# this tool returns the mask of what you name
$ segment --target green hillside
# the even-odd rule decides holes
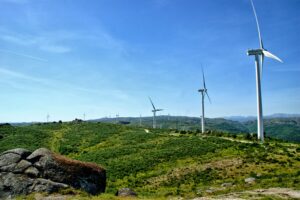
[[[188,130],[193,130],[193,131],[201,129],[201,123],[200,118],[193,117],[179,116],[157,116],[157,128],[169,129]],[[209,130],[214,130],[233,133],[245,133],[249,132],[248,128],[243,125],[243,124],[236,121],[228,120],[221,118],[205,118],[206,128]],[[105,118],[94,121],[114,123],[124,123],[135,126],[139,126],[140,122],[140,118],[129,117],[131,118],[123,117],[118,119],[114,118]],[[143,117],[141,120],[141,125],[148,128],[152,127],[153,119],[152,117]]]
[[[279,118],[265,119],[264,121],[265,131],[267,136],[270,137],[281,139],[288,141],[300,142],[300,117],[291,117],[289,118]],[[257,125],[255,120],[248,121],[242,122],[234,121],[222,118],[206,118],[205,121],[207,130],[221,131],[234,134],[241,133],[252,133],[256,132]],[[201,125],[200,118],[193,117],[177,116],[157,116],[157,126],[160,128],[167,129],[190,130],[194,130],[201,129]],[[130,126],[139,126],[140,118],[128,118],[124,117],[116,119],[114,118],[105,118],[97,120],[96,121],[108,122],[113,123],[124,123],[124,122]],[[152,117],[143,117],[141,121],[143,127],[152,127]]]
[[[214,132],[200,136],[191,131],[187,134],[182,134],[166,129],[148,130],[136,127],[103,123],[81,122],[83,123],[60,123],[38,124],[22,127],[0,126],[0,152],[14,148],[21,147],[33,150],[40,147],[46,147],[56,152],[78,160],[94,162],[107,168],[107,194],[98,196],[99,200],[109,194],[113,196],[118,188],[129,187],[136,191],[141,198],[165,198],[175,196],[181,196],[187,198],[192,198],[202,196],[209,196],[262,188],[279,187],[300,189],[300,144],[286,143],[275,140],[267,140],[264,145],[259,144],[248,135],[233,135]],[[244,178],[255,177],[256,183],[250,184],[245,183]],[[222,187],[223,182],[234,185],[229,187]]]
[[[300,117],[295,117],[297,118],[277,118],[264,120],[265,131],[267,136],[285,140],[290,141],[300,142]],[[256,121],[243,122],[244,126],[248,128],[250,132],[256,132],[257,128]]]

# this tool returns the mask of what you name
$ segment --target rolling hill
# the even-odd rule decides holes
[[[98,122],[74,122],[72,123],[49,123],[18,127],[7,125],[0,126],[0,152],[10,149],[20,147],[32,150],[41,147],[46,147],[55,152],[65,155],[70,158],[97,163],[107,169],[107,188],[106,193],[92,199],[114,199],[114,195],[118,188],[129,187],[138,193],[140,198],[155,199],[166,199],[172,197],[194,198],[203,196],[226,195],[234,192],[251,191],[257,189],[278,187],[283,188],[299,189],[300,171],[300,144],[284,142],[278,140],[268,139],[264,145],[255,142],[256,140],[247,135],[226,134],[214,131],[200,136],[196,131],[182,132],[166,129],[147,129],[138,127]],[[78,194],[77,199],[88,199],[93,198]],[[244,180],[251,177],[255,179],[254,183],[248,183]]]

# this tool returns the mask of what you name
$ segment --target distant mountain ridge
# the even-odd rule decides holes
[[[287,114],[276,114],[265,117],[264,123],[266,135],[272,137],[285,140],[292,141],[300,142],[300,117],[296,117],[295,118],[296,114],[291,115]],[[255,117],[247,117],[249,118],[240,121],[231,119],[219,118],[206,118],[205,122],[206,126],[206,130],[213,130],[225,132],[233,134],[242,133],[246,134],[249,133],[256,133],[257,126]],[[160,116],[157,116],[157,127],[164,129],[176,129],[180,131],[193,131],[201,129],[200,117],[173,116],[164,115]],[[102,122],[124,124],[131,126],[140,126],[140,117],[120,117],[118,118],[104,118],[91,120],[97,122]],[[141,117],[141,126],[146,127],[152,127],[152,117]],[[280,116],[278,118],[275,116]]]
[[[285,114],[279,113],[277,114],[273,114],[265,117],[264,123],[266,135],[272,137],[285,140],[291,141],[300,142],[300,114]],[[246,134],[249,133],[256,133],[256,117],[252,116],[243,117],[241,116],[232,116],[234,117],[214,118],[206,118],[205,122],[206,124],[206,130],[213,130],[225,132],[233,134],[242,133]],[[180,131],[193,131],[201,129],[200,117],[174,116],[166,115],[157,116],[157,127],[163,129],[176,129]],[[86,121],[95,122],[99,122],[114,123],[123,124],[129,126],[140,126],[140,117],[120,117],[118,118],[102,118],[98,119],[88,120]],[[153,116],[141,117],[141,126],[150,128],[152,125]],[[27,126],[33,124],[38,124],[38,122],[31,123],[11,123],[12,125],[17,126]]]
[[[222,118],[227,119],[235,121],[244,122],[249,121],[256,120],[256,116],[227,116]],[[287,118],[300,117],[300,114],[294,114],[278,113],[274,113],[276,114],[268,115],[264,116],[265,119],[282,118]]]

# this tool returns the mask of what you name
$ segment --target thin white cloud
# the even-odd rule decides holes
[[[54,53],[66,53],[71,51],[71,48],[65,46],[55,45],[43,45],[39,48],[42,50]]]
[[[56,35],[55,33],[36,36],[30,35],[24,35],[12,33],[6,34],[8,33],[1,34],[0,32],[0,39],[6,42],[12,43],[23,46],[30,47],[36,47],[44,51],[54,53],[66,53],[71,51],[71,47],[65,46],[63,41],[69,38],[60,38],[60,35]]]
[[[25,46],[32,45],[36,44],[37,42],[37,40],[35,40],[32,38],[25,37],[23,36],[19,36],[11,35],[3,34],[5,35],[1,35],[0,38],[1,39],[7,42],[15,43],[16,44]]]
[[[43,62],[47,62],[48,60],[38,57],[25,54],[12,51],[3,49],[0,49],[0,52],[2,52],[11,54],[27,58],[34,60],[40,61]]]
[[[22,73],[4,68],[0,68],[0,76],[8,77],[11,79],[19,79],[37,83],[42,84],[45,86],[47,86],[55,89],[55,91],[58,91],[62,89],[69,91],[77,91],[81,92],[90,93],[102,96],[108,96],[113,97],[117,99],[123,100],[127,100],[130,98],[129,95],[122,91],[117,89],[101,89],[87,88],[80,86],[57,80],[46,79],[44,78],[39,78]],[[8,80],[7,84],[12,85],[12,84],[11,80]],[[22,84],[20,89],[23,89],[27,87],[23,85]],[[16,80],[14,84],[14,88],[18,85]],[[1,80],[2,82],[5,80]]]
[[[46,31],[48,32],[41,31],[37,34],[31,34],[21,33],[17,32],[0,27],[0,40],[22,46],[29,47],[35,47],[43,51],[53,53],[57,53],[61,54],[70,52],[74,49],[69,44],[76,45],[79,39],[84,42],[81,44],[89,43],[93,45],[102,49],[106,50],[115,55],[128,55],[130,49],[126,42],[116,37],[109,32],[103,27],[99,27],[95,30],[71,30],[64,30]]]
[[[48,84],[51,82],[46,79],[42,79],[31,76],[15,71],[4,68],[0,68],[0,76],[1,74],[7,77],[13,78],[26,80],[34,82],[36,82],[44,84]]]

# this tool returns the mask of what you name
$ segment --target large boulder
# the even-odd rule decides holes
[[[72,187],[77,189],[81,189],[91,194],[98,194],[105,191],[106,181],[106,173],[104,169],[94,164],[70,159],[54,153],[49,150],[44,148],[36,149],[33,153],[25,149],[15,149],[3,152],[0,156],[0,199],[4,199],[13,196],[35,192],[45,192],[52,193],[64,188]]]

